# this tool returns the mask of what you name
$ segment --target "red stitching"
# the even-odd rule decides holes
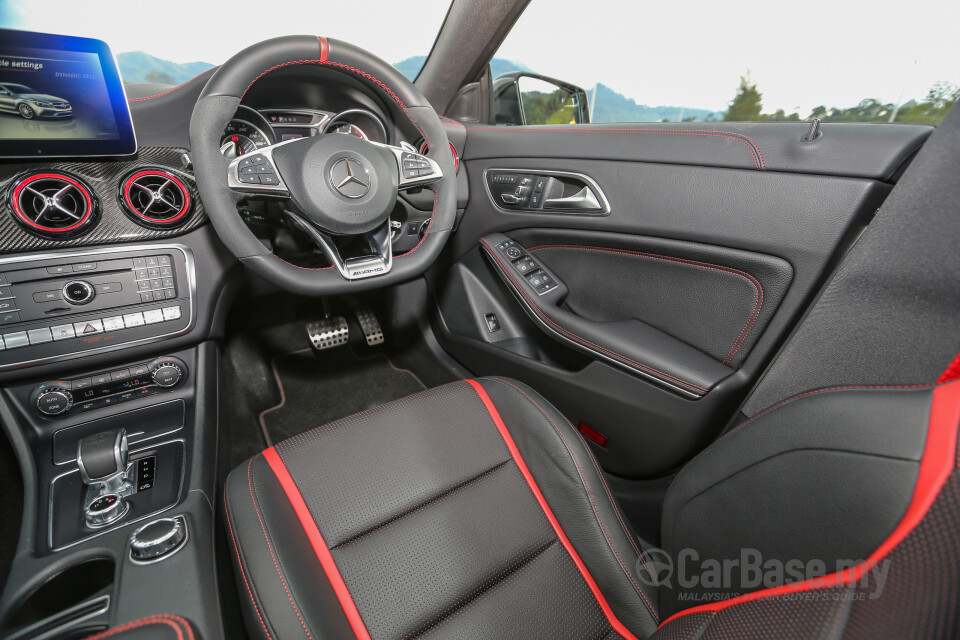
[[[283,576],[274,553],[261,516],[254,493],[252,486],[251,468],[253,459],[248,460],[248,467],[247,471],[248,479],[248,485],[252,502],[273,562],[289,601],[305,632],[307,638],[313,639],[297,607],[294,602],[286,582]]]
[[[186,630],[188,640],[194,640],[194,636],[190,625],[186,620],[179,616],[171,614],[159,614],[133,621],[87,637],[83,640],[101,640],[115,635],[122,632],[156,624],[164,624],[173,628],[177,635],[178,640],[183,640],[182,630]]]
[[[532,398],[521,389],[508,381],[498,378],[490,378],[515,389],[530,401],[552,425],[563,442],[575,465],[586,493],[609,546],[614,553],[623,569],[641,597],[653,617],[655,622],[659,624],[659,619],[652,605],[647,598],[622,559],[611,539],[601,517],[576,456],[559,427],[541,406]]]
[[[155,99],[179,90],[185,87],[204,75],[219,68],[219,64],[204,71],[178,86],[158,94],[143,97],[128,99],[128,102],[137,102]]]
[[[228,510],[226,491],[224,491],[224,504],[225,514],[231,536],[232,543],[236,553],[240,570],[249,596],[253,605],[258,618],[265,633],[268,639],[273,640],[269,632],[261,615],[260,610],[252,593],[252,590],[245,574],[242,560],[240,556],[239,549],[235,539],[234,532]]]
[[[674,131],[668,131],[641,129],[543,129],[508,127],[464,127],[469,131],[485,131],[499,133],[503,132],[518,133],[595,133],[604,134],[611,133],[637,135],[665,135],[719,137],[738,141],[748,148],[757,170],[766,171],[765,163],[759,147],[756,142],[744,134],[734,133],[727,133],[716,130],[687,129]]]
[[[748,281],[755,289],[755,301],[754,308],[733,344],[722,362],[728,364],[746,339],[756,322],[759,318],[763,303],[763,289],[761,283],[749,273],[727,266],[639,251],[577,245],[542,245],[527,249],[531,252],[553,249],[564,249],[609,252],[648,258],[696,266],[710,270],[725,272],[742,277]]]
[[[517,289],[541,319],[566,336],[584,345],[600,351],[609,356],[640,368],[656,376],[667,378],[669,382],[683,386],[693,390],[705,393],[710,390],[654,368],[649,365],[640,362],[591,342],[575,334],[554,322],[544,314],[532,299],[526,293],[503,263],[495,251],[485,239],[480,239],[481,243],[488,248],[488,252],[497,262],[500,266],[502,271],[511,279]]]

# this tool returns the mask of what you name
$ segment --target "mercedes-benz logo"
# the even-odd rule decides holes
[[[369,190],[369,173],[363,163],[357,159],[344,157],[337,161],[330,169],[330,178],[333,186],[343,196],[353,199],[360,198],[367,194]]]

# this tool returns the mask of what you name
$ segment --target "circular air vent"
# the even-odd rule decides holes
[[[98,203],[91,189],[78,178],[64,173],[34,172],[23,176],[14,183],[10,198],[10,206],[18,223],[34,234],[49,238],[65,239],[84,233],[95,225],[99,212]]]
[[[459,168],[459,161],[460,161],[458,153],[453,143],[449,143],[450,149],[453,157],[454,163],[454,168],[457,172]],[[417,149],[420,154],[425,155],[429,152],[429,147],[424,139],[420,139]]]
[[[192,206],[192,200],[189,189],[182,180],[166,170],[153,168],[140,168],[129,174],[121,181],[119,197],[126,213],[138,223],[149,228],[160,229],[167,229],[181,225],[188,219]]]

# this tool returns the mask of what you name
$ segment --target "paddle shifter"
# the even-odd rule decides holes
[[[93,434],[81,439],[78,448],[77,460],[82,480],[86,486],[83,501],[84,518],[86,526],[94,529],[104,527],[122,518],[129,509],[129,504],[125,501],[125,497],[135,492],[135,487],[128,480],[128,443],[125,429],[120,428]]]

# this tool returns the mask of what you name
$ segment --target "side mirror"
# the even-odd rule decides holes
[[[526,72],[510,72],[497,77],[493,82],[493,93],[492,124],[503,125],[572,124],[583,124],[589,122],[588,100],[585,90],[577,86],[553,78]]]

